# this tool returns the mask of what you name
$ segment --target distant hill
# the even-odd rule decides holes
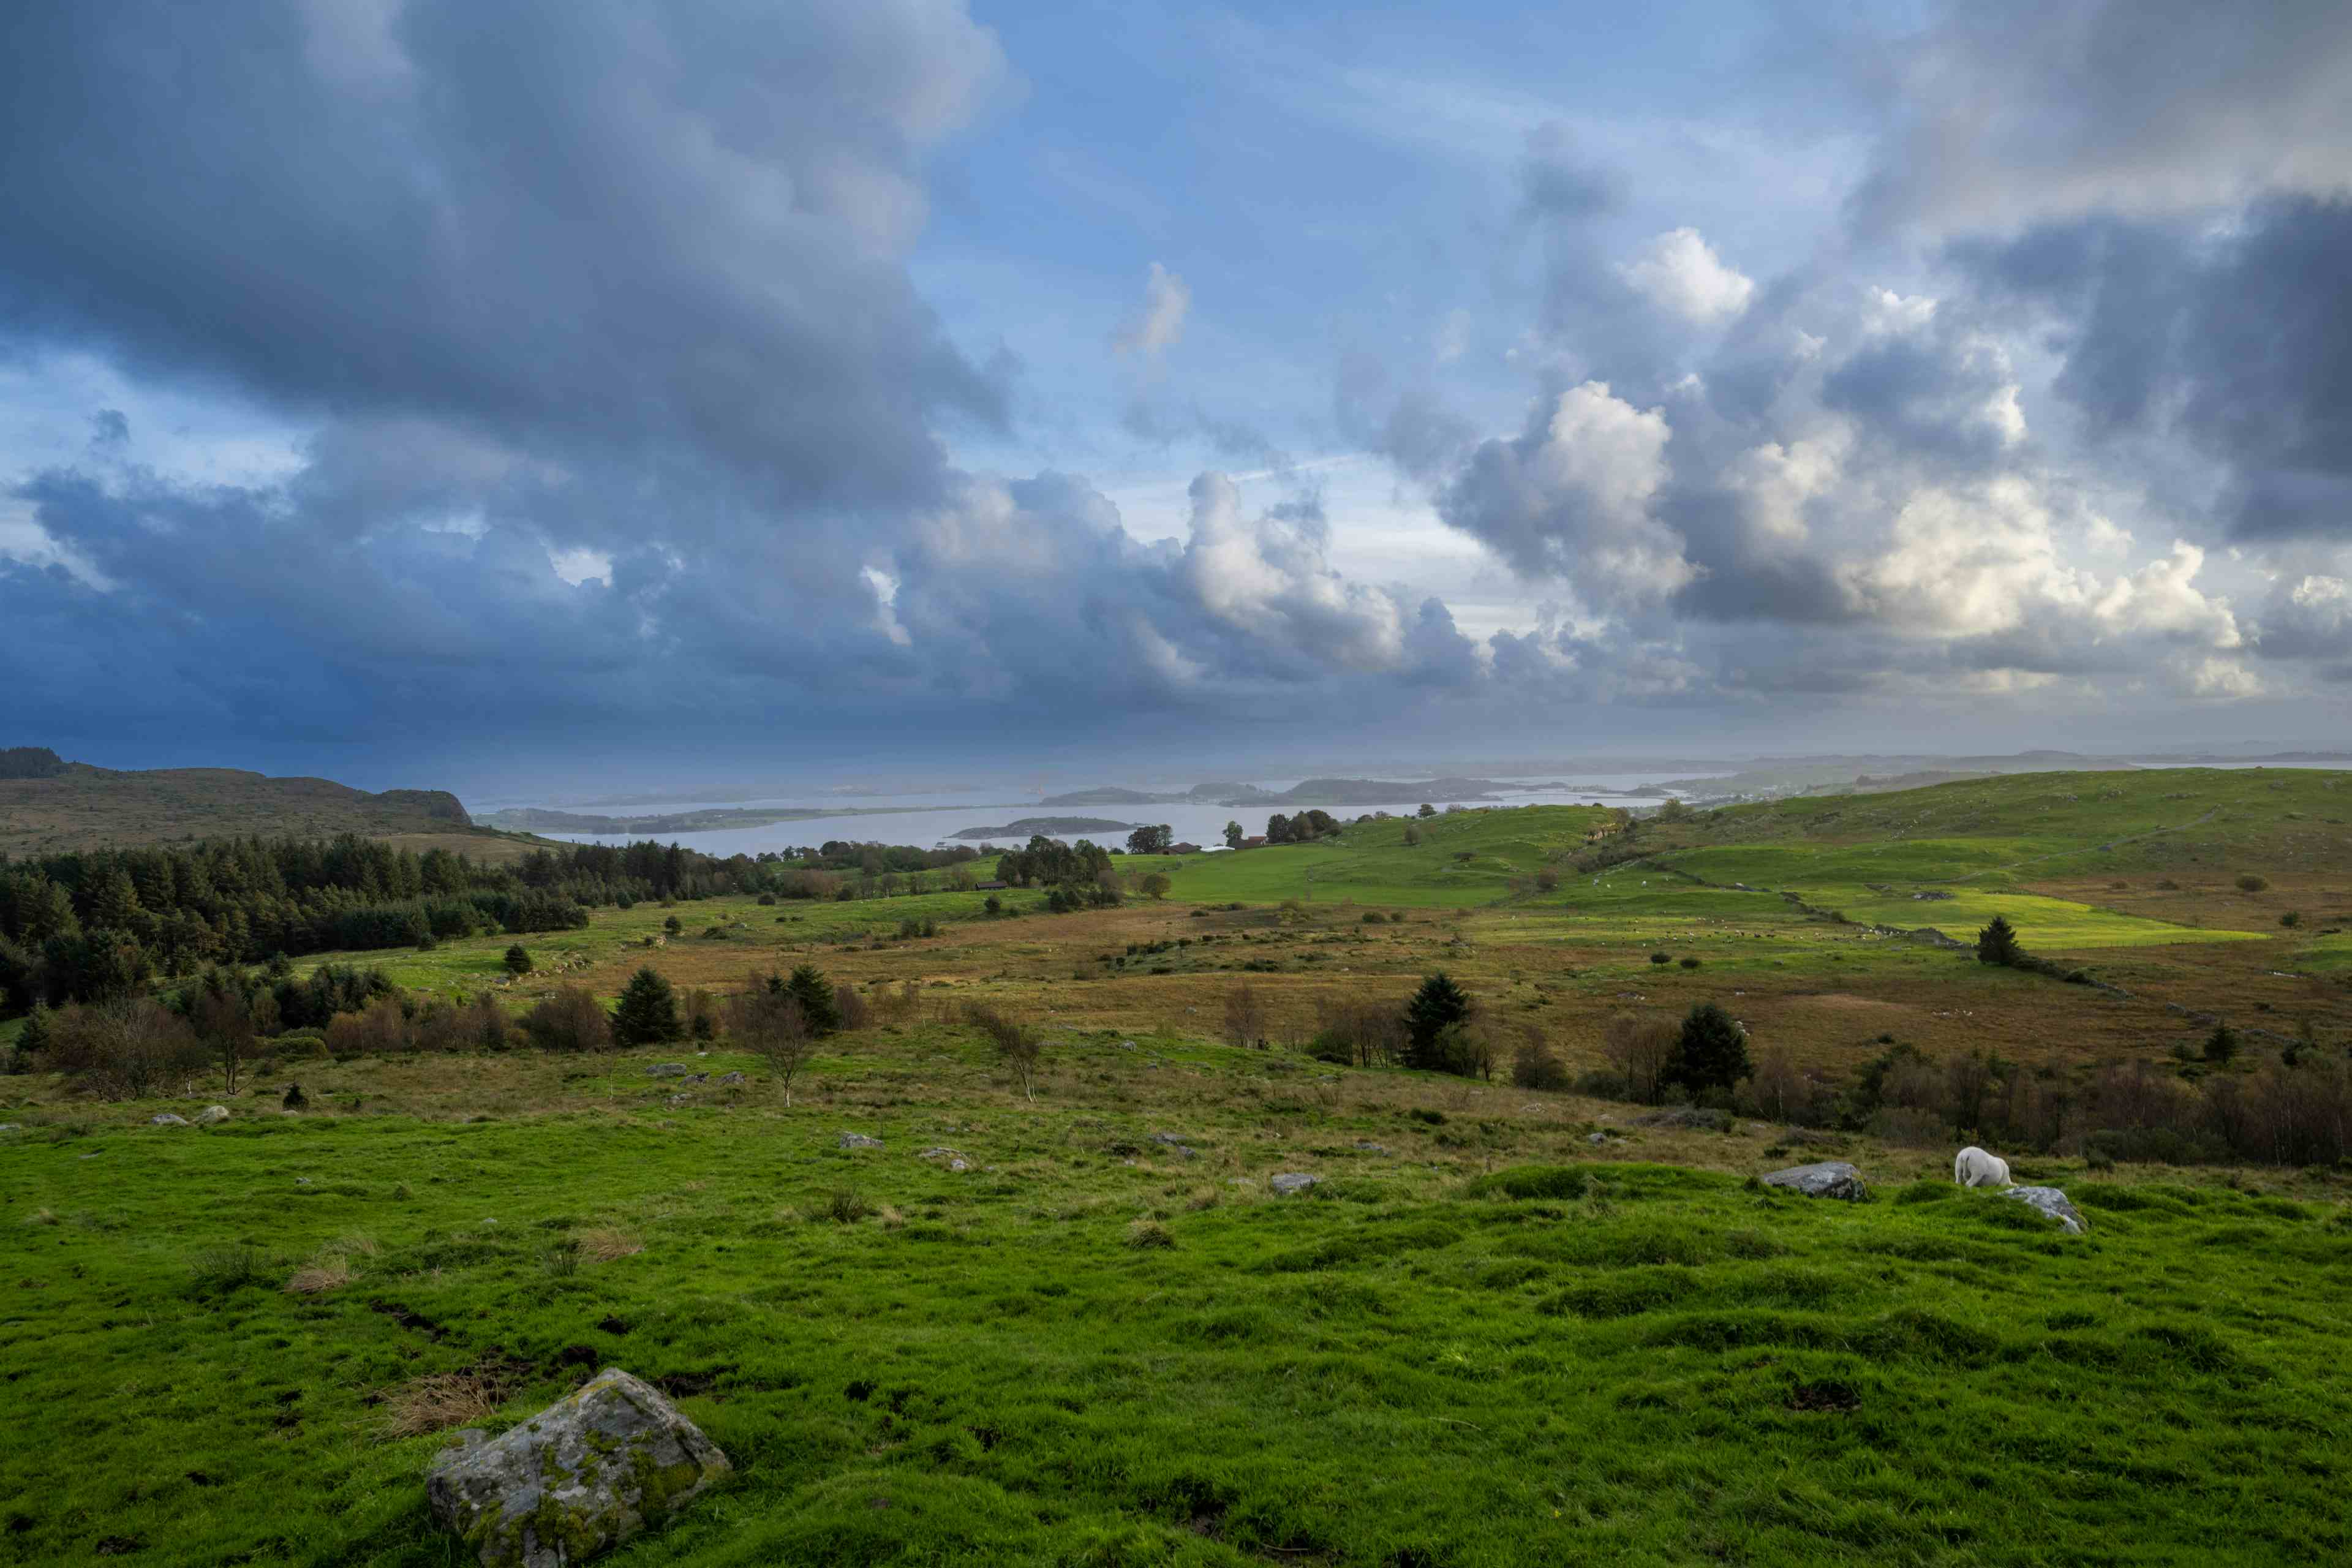
[[[0,774],[0,853],[22,856],[250,835],[313,837],[349,832],[377,838],[405,835],[467,836],[478,832],[457,796],[443,790],[396,789],[373,794],[318,777],[275,778],[242,770],[205,768],[119,771],[59,761],[41,748],[13,748],[0,753],[9,765]],[[481,833],[485,846],[503,843],[494,835]]]
[[[664,815],[625,816],[583,814],[537,807],[510,808],[486,815],[481,824],[498,829],[551,834],[572,833],[644,837],[754,827],[815,818],[828,819],[856,816],[891,816],[937,809],[966,809],[962,807],[851,807],[828,805],[800,807],[712,807]]]
[[[1200,784],[1184,793],[1158,794],[1115,786],[1104,786],[1042,798],[1038,804],[1046,806],[1114,805],[1211,803],[1226,806],[1391,805],[1423,800],[1460,802],[1493,800],[1514,786],[1485,779],[1443,778],[1407,782],[1344,778],[1313,778],[1277,793],[1250,784],[1215,783]]]
[[[964,840],[1013,839],[1023,841],[1033,836],[1061,837],[1086,834],[1125,833],[1136,826],[1127,822],[1084,816],[1037,816],[1022,818],[1003,825],[966,828],[950,837]]]

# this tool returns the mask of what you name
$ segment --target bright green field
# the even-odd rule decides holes
[[[1725,843],[1755,843],[1795,837],[1883,846],[1882,863],[1891,868],[1917,849],[1952,868],[1941,873],[1921,869],[1916,875],[1967,875],[1983,870],[1961,847],[1995,840],[2032,875],[2057,877],[2088,871],[2347,865],[2352,844],[2345,826],[2352,813],[2352,773],[2309,769],[2185,769],[2012,775],[1880,795],[1822,796],[1727,807],[1708,815],[1705,836]],[[1888,869],[1838,879],[1892,880],[1910,873]]]
[[[669,1112],[630,1058],[583,1063],[560,1114],[458,1122],[321,1114],[281,1119],[250,1100],[224,1129],[150,1131],[125,1107],[87,1137],[0,1139],[0,1351],[16,1418],[0,1457],[0,1552],[22,1563],[91,1562],[103,1548],[153,1563],[453,1564],[462,1559],[426,1526],[422,1476],[438,1438],[383,1436],[383,1417],[413,1378],[474,1368],[504,1380],[496,1426],[522,1418],[605,1363],[669,1384],[740,1472],[669,1529],[606,1560],[622,1568],[664,1563],[1493,1564],[1570,1563],[2238,1563],[2341,1561],[2352,1548],[2352,1392],[2338,1374],[2352,1316],[2352,1237],[2342,1205],[2064,1178],[2095,1228],[2070,1240],[2005,1201],[1871,1163],[1888,1188],[1864,1206],[1803,1201],[1670,1165],[1588,1163],[1580,1128],[1489,1112],[1431,1127],[1380,1104],[1282,1085],[1256,1054],[1122,1052],[1108,1038],[1067,1048],[1034,1109],[991,1091],[971,1041],[919,1030],[828,1068],[832,1103],[782,1112],[769,1094]],[[561,1270],[549,1254],[599,1226],[642,1239],[641,1254]],[[278,1287],[322,1251],[348,1257],[359,1278],[315,1299]],[[1479,1186],[1480,1171],[1573,1164],[1517,1198]],[[848,1225],[822,1217],[827,1194],[848,1187],[887,1211]],[[1263,1178],[1293,1168],[1328,1178],[1309,1197],[1272,1199]],[[1130,1153],[1170,1127],[1202,1149],[1199,1161]],[[1723,1158],[1770,1169],[1761,1140],[1729,1139]],[[939,1142],[972,1159],[961,1176],[916,1154]],[[883,1137],[884,1151],[838,1151],[844,1128]],[[258,1278],[232,1284],[221,1267],[241,1251]],[[1171,1245],[1132,1245],[1144,1219]]]
[[[1836,909],[1855,921],[1912,928],[1933,926],[1960,940],[1969,940],[1998,913],[2007,917],[2027,946],[2063,951],[2265,939],[2267,932],[2189,927],[2118,913],[2058,899],[1979,889],[1965,884],[1948,889],[1952,898],[1930,901],[1885,897],[1863,887],[1806,889],[1807,900]]]
[[[1174,898],[1195,902],[1241,901],[1386,904],[1419,907],[1476,907],[1511,896],[1514,881],[1542,870],[1551,851],[1580,846],[1588,831],[1612,815],[1593,807],[1538,806],[1480,812],[1466,811],[1409,823],[1402,819],[1350,826],[1337,844],[1265,847],[1244,851],[1183,858],[1173,872]],[[1420,831],[1422,844],[1407,847],[1403,836],[1408,825]]]

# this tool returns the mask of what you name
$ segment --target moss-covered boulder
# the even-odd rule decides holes
[[[620,1542],[688,1501],[732,1468],[725,1455],[655,1388],[623,1370],[608,1369],[566,1398],[495,1439],[444,1451],[427,1482],[428,1500],[436,1521],[476,1547],[484,1568],[564,1568]]]

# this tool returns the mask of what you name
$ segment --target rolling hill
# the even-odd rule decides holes
[[[204,768],[118,771],[75,763],[7,769],[41,776],[0,776],[0,853],[22,856],[249,835],[309,837],[350,832],[368,837],[464,836],[473,854],[504,841],[476,827],[457,796],[443,790],[396,789],[373,794],[319,777],[271,777],[243,770]]]

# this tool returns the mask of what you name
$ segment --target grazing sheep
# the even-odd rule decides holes
[[[1965,1187],[1988,1186],[2009,1187],[2013,1185],[2007,1162],[1976,1146],[1970,1146],[1960,1151],[1955,1158],[1955,1183]]]

